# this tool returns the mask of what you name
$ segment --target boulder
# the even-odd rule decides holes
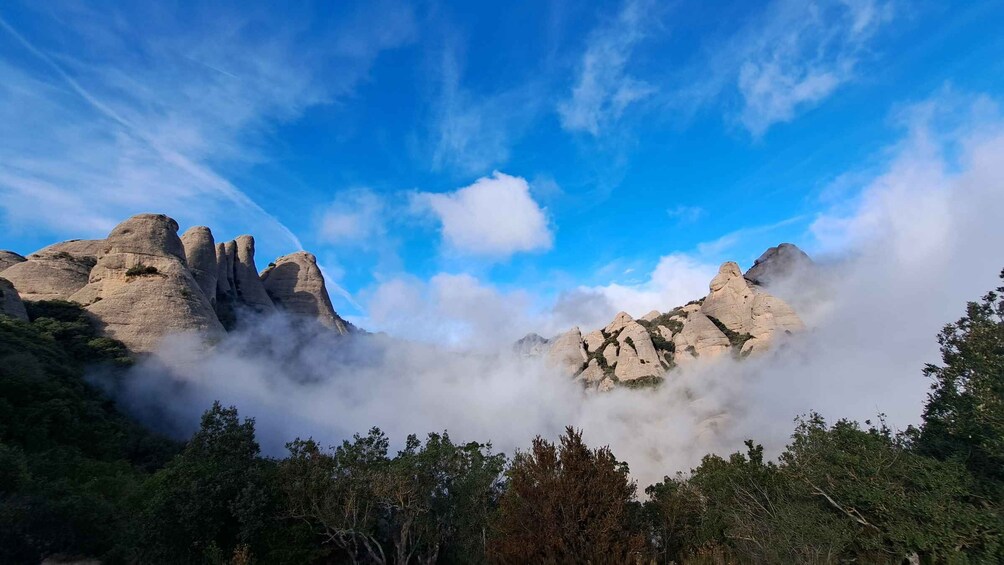
[[[755,261],[753,266],[744,274],[745,278],[753,284],[768,287],[773,283],[784,280],[813,268],[814,263],[809,256],[796,246],[790,243],[783,243],[777,246],[769,248]]]
[[[618,337],[619,348],[616,359],[615,374],[620,381],[630,381],[645,377],[660,376],[665,373],[653,344],[648,330],[636,321],[631,321],[625,325]]]
[[[575,327],[552,340],[547,353],[547,360],[550,365],[561,369],[571,375],[578,373],[588,358],[584,347],[581,333],[578,327]]]
[[[176,333],[197,332],[209,339],[219,339],[225,332],[203,291],[187,267],[184,248],[178,234],[178,224],[166,215],[142,214],[128,219],[114,228],[105,241],[103,251],[91,272],[87,284],[69,298],[80,303],[97,319],[104,334],[121,341],[134,352],[152,352],[165,336]]]
[[[14,285],[4,278],[0,278],[0,316],[6,316],[25,321],[29,319],[24,305]]]
[[[731,347],[728,337],[706,316],[700,312],[693,312],[688,315],[680,332],[673,336],[673,341],[675,348],[674,362],[680,366],[696,358],[711,359],[729,351]]]
[[[31,254],[23,261],[16,262],[2,271],[2,276],[10,281],[18,291],[22,300],[38,301],[43,300],[67,300],[76,292],[87,284],[89,275],[105,245],[104,240],[71,240],[46,247]]]
[[[279,258],[276,262],[263,272],[260,279],[267,296],[276,307],[291,314],[316,320],[324,326],[332,329],[343,335],[348,333],[348,327],[333,309],[325,284],[323,274],[318,266],[314,255],[302,250]]]
[[[13,265],[19,263],[26,261],[26,258],[14,252],[10,251],[0,250],[0,272]]]
[[[215,306],[217,291],[217,281],[219,274],[216,245],[211,230],[204,226],[194,226],[185,231],[181,238],[187,264],[190,271],[210,303]]]

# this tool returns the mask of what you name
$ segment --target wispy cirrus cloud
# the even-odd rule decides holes
[[[672,95],[670,104],[698,107],[722,102],[723,95],[737,94],[740,101],[739,108],[729,115],[755,138],[762,136],[774,125],[790,121],[809,109],[817,106],[839,89],[856,78],[859,65],[868,55],[876,37],[894,18],[893,3],[885,0],[775,0],[731,36],[712,44],[707,57],[699,58],[686,80],[689,84]]]
[[[231,231],[253,225],[265,238],[299,247],[299,240],[281,221],[264,210],[249,191],[230,180],[229,171],[250,167],[262,160],[270,131],[278,124],[297,119],[308,107],[332,102],[352,92],[379,53],[410,40],[414,33],[414,20],[408,7],[386,3],[349,13],[337,23],[315,25],[325,29],[307,34],[308,21],[287,13],[282,27],[266,12],[255,9],[197,7],[194,14],[159,6],[155,18],[123,8],[97,11],[85,5],[67,4],[36,12],[30,7],[0,15],[0,184],[4,221],[9,229],[59,235],[101,235],[126,215],[142,211],[165,211],[185,223],[205,223]],[[317,75],[321,68],[338,70],[335,80]]]
[[[430,131],[432,150],[431,163],[434,170],[453,170],[465,175],[484,174],[508,161],[512,145],[540,114],[542,96],[539,85],[531,80],[496,92],[480,93],[466,88],[462,82],[463,68],[459,48],[451,44],[442,50],[438,72],[440,82],[436,87]]]
[[[600,26],[589,35],[585,52],[580,63],[576,80],[569,97],[558,104],[558,110],[563,128],[569,131],[581,131],[597,136],[610,124],[619,118],[627,107],[648,97],[657,91],[655,86],[630,74],[628,69],[632,53],[636,47],[645,37],[653,23],[653,4],[647,0],[625,0],[619,11],[609,24]]]

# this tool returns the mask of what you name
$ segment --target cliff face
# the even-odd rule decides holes
[[[203,226],[190,227],[180,238],[178,222],[162,214],[140,214],[120,223],[104,240],[72,240],[47,247],[25,257],[6,251],[0,253],[0,313],[27,319],[21,300],[69,300],[82,304],[98,323],[104,334],[124,342],[133,352],[152,352],[167,335],[194,332],[211,342],[222,337],[243,315],[274,313],[278,308],[298,317],[314,320],[342,335],[353,328],[336,314],[325,289],[323,277],[312,255],[301,251],[280,259],[271,271],[259,277],[254,256],[254,238],[245,234],[230,242],[217,244],[210,228]],[[262,278],[270,280],[271,294]]]
[[[276,306],[291,314],[318,321],[322,325],[343,335],[349,332],[347,323],[336,314],[330,300],[321,271],[316,262],[315,255],[301,251],[279,258],[261,274],[261,281],[266,292]]]
[[[750,271],[759,282],[784,280],[794,270],[811,266],[811,260],[790,243],[768,250],[745,276],[734,262],[725,262],[710,283],[707,296],[665,312],[653,311],[636,320],[624,312],[619,313],[607,326],[583,335],[577,327],[551,340],[524,338],[519,348],[525,356],[541,355],[568,374],[582,380],[586,386],[603,391],[619,386],[632,387],[658,383],[676,367],[730,355],[739,358],[769,349],[777,335],[796,333],[805,329],[802,320],[786,302],[768,293],[762,285],[751,282]]]

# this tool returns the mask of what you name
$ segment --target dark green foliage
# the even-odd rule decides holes
[[[126,272],[126,277],[138,277],[154,275],[158,274],[158,269],[153,266],[148,266],[141,264],[139,264],[129,268]]]
[[[748,440],[745,452],[704,458],[698,468],[648,487],[644,504],[635,499],[635,485],[609,448],[589,449],[577,431],[567,429],[558,446],[538,437],[527,452],[518,452],[503,475],[507,460],[484,443],[454,444],[446,433],[408,437],[402,450],[392,457],[388,438],[377,429],[327,450],[312,440],[290,442],[288,458],[277,460],[261,457],[252,420],[240,420],[236,410],[215,403],[183,450],[137,427],[84,378],[85,373],[114,382],[131,361],[122,344],[99,336],[85,310],[69,302],[28,303],[30,323],[0,317],[0,563],[36,563],[51,555],[99,559],[106,563],[504,563],[899,563],[914,556],[924,563],[1004,563],[1004,412],[1004,287],[967,307],[966,315],[940,333],[944,364],[924,370],[934,381],[921,429],[895,434],[886,427],[841,420],[829,427],[817,414],[799,420],[790,443],[776,460],[767,460],[762,447]],[[748,336],[731,333],[713,318],[738,351]],[[661,377],[620,383],[635,388],[658,385]],[[660,343],[652,341],[671,365],[672,342]],[[590,355],[610,375],[602,350]],[[617,335],[605,335],[604,347],[617,347]]]
[[[634,344],[633,339],[629,336],[628,335],[625,339],[625,343],[630,347],[637,352],[637,348]]]
[[[285,494],[287,516],[309,523],[319,542],[330,546],[354,561],[377,563],[435,562],[439,560],[462,563],[484,562],[485,557],[485,536],[501,487],[500,477],[505,461],[504,455],[491,453],[490,446],[476,443],[454,444],[447,434],[429,434],[424,446],[415,435],[408,438],[404,449],[392,458],[388,454],[389,442],[382,432],[375,428],[366,436],[356,436],[330,452],[323,450],[312,440],[298,440],[289,444],[290,457],[281,463],[280,484]]]
[[[228,557],[243,545],[250,546],[253,555],[262,553],[260,540],[269,519],[271,502],[264,461],[260,459],[252,420],[239,421],[236,408],[223,408],[218,402],[203,415],[200,429],[189,442],[184,451],[148,482],[145,494],[143,545],[144,560],[155,562],[200,562],[217,551]]]
[[[176,450],[173,444],[148,433],[116,410],[115,405],[84,380],[85,370],[98,371],[109,378],[131,362],[122,343],[99,337],[85,312],[77,305],[66,302],[26,303],[32,323],[0,317],[0,518],[0,562],[37,562],[50,553],[103,557],[108,562],[125,559],[137,519],[137,494],[146,470],[161,466]]]
[[[644,376],[637,379],[626,381],[621,381],[622,385],[628,388],[634,389],[653,388],[657,387],[663,383],[665,379],[660,376]]]
[[[997,500],[1004,500],[1004,285],[984,296],[981,302],[968,302],[965,316],[953,324],[948,324],[939,335],[943,365],[927,365],[923,373],[934,381],[923,416],[924,423],[919,444],[923,451],[940,458],[960,460],[970,469],[988,495]]]

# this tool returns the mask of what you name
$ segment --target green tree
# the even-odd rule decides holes
[[[270,495],[252,419],[239,420],[236,408],[223,408],[218,401],[202,417],[201,426],[181,453],[149,481],[144,526],[144,559],[161,563],[180,563],[199,562],[217,555],[227,556],[241,551],[241,546],[249,546],[254,554],[261,550],[260,540],[271,515]]]
[[[537,436],[530,451],[516,453],[506,473],[506,489],[502,496],[493,534],[490,557],[499,563],[624,563],[638,561],[644,556],[645,543],[636,521],[635,484],[629,479],[627,466],[617,461],[609,448],[589,449],[582,440],[580,432],[568,427],[557,446]]]
[[[934,381],[924,412],[919,446],[925,452],[944,459],[950,458],[962,461],[979,481],[989,499],[997,501],[1004,499],[1004,285],[986,294],[980,302],[968,302],[965,315],[954,323],[946,325],[939,336],[943,365],[928,364],[923,373]]]

